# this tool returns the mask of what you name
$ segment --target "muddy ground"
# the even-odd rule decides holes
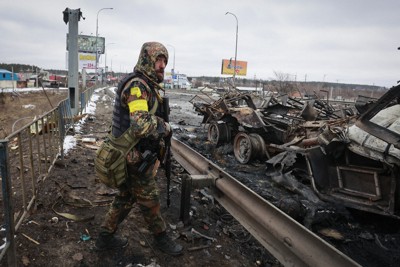
[[[17,233],[17,253],[19,266],[212,266],[280,266],[280,264],[217,203],[212,203],[206,190],[193,190],[192,195],[191,223],[185,226],[179,220],[180,197],[180,180],[184,172],[177,163],[173,163],[173,177],[171,185],[171,207],[166,207],[166,180],[162,168],[157,175],[162,199],[162,212],[167,223],[169,234],[185,247],[185,253],[178,257],[168,256],[152,248],[152,238],[145,225],[137,207],[133,209],[128,217],[120,226],[117,234],[129,237],[129,246],[119,251],[95,252],[93,247],[99,226],[115,192],[103,185],[95,178],[93,161],[95,154],[94,146],[81,140],[86,137],[92,137],[99,141],[106,135],[110,121],[113,96],[110,90],[101,90],[97,94],[94,113],[87,116],[76,129],[74,136],[78,143],[66,152],[64,159],[59,160],[49,176],[40,186],[39,195],[33,211],[23,223]],[[207,129],[200,123],[202,118],[195,113],[189,101],[194,94],[184,91],[167,92],[170,99],[171,113],[170,118],[174,131],[174,136],[188,144],[227,170],[243,183],[302,223],[363,266],[397,266],[400,261],[400,234],[399,221],[352,210],[328,203],[321,203],[321,206],[311,208],[306,194],[301,195],[282,186],[267,175],[266,164],[264,160],[253,162],[247,166],[236,163],[233,155],[232,146],[228,145],[216,148],[207,142]],[[191,233],[192,228],[213,240]],[[301,178],[301,170],[296,170]]]

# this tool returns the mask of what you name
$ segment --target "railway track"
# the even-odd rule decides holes
[[[232,176],[191,148],[173,137],[172,142],[172,150],[174,157],[190,175],[182,182],[181,216],[183,221],[187,221],[190,204],[190,192],[192,188],[208,186],[212,189],[213,197],[240,223],[284,266],[361,266],[356,262],[278,209],[273,205],[259,196]]]

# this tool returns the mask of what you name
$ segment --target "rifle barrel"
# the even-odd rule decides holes
[[[167,180],[167,207],[171,206],[170,205],[170,189],[171,169],[171,140],[172,134],[169,135],[169,136],[165,138],[166,153],[165,158],[165,165],[164,163],[165,172]],[[163,113],[163,118],[165,122],[169,123],[169,114],[170,110],[169,105],[169,98],[167,97],[163,97]]]

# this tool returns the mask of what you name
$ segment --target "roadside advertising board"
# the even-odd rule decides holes
[[[234,70],[235,66],[235,60],[233,59],[223,59],[222,61],[221,74],[232,75],[233,75]],[[246,76],[247,74],[247,61],[236,61],[236,76]]]

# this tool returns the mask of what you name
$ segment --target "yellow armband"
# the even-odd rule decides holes
[[[132,101],[128,103],[130,113],[132,113],[136,111],[148,111],[148,105],[146,100],[144,99],[139,99]]]
[[[141,91],[139,87],[132,87],[130,90],[130,94],[136,98],[135,100],[129,102],[128,105],[130,113],[132,113],[136,111],[148,111],[148,105],[146,100],[144,99],[137,99],[141,97]]]
[[[141,91],[139,87],[133,87],[130,89],[130,93],[131,95],[137,97],[135,98],[140,98],[141,94]]]

